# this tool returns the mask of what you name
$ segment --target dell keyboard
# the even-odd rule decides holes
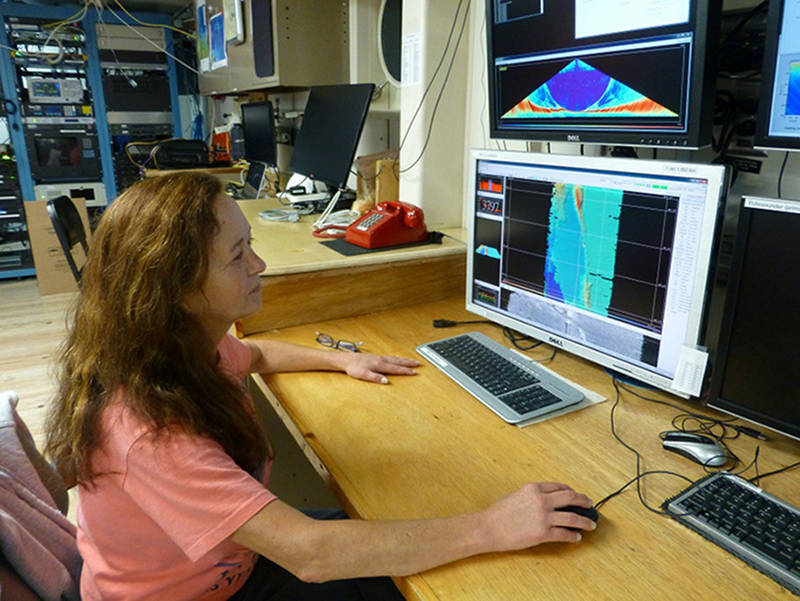
[[[663,508],[675,519],[765,574],[795,594],[800,595],[800,509],[772,496],[750,482],[738,476],[725,472],[717,472],[698,481],[664,503]]]
[[[508,423],[518,423],[580,402],[584,397],[583,393],[566,382],[556,377],[532,360],[509,349],[480,333],[473,332],[421,345],[417,348],[418,352]]]

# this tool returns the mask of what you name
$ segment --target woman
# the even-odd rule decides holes
[[[266,264],[251,249],[250,226],[235,202],[223,194],[216,178],[181,173],[138,182],[118,198],[100,220],[84,271],[76,311],[61,358],[60,392],[49,417],[47,450],[68,482],[79,484],[78,543],[84,562],[80,588],[84,599],[193,599],[362,598],[351,578],[410,574],[478,553],[524,548],[546,541],[579,541],[579,533],[568,528],[591,529],[595,525],[586,518],[553,509],[567,505],[591,506],[590,499],[558,483],[530,484],[481,512],[442,519],[393,522],[315,519],[281,502],[267,489],[271,452],[242,379],[248,374],[298,370],[338,370],[360,379],[387,384],[386,374],[412,375],[416,360],[319,350],[278,342],[241,342],[227,333],[234,321],[257,310],[261,304],[260,276]]]

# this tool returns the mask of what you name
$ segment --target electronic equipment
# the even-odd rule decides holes
[[[517,423],[578,403],[584,398],[583,393],[564,381],[554,376],[533,360],[510,349],[477,332],[465,334],[418,346],[417,351],[506,422]]]
[[[277,156],[273,108],[270,101],[241,105],[241,117],[244,140],[244,157],[251,162],[255,161],[273,166],[277,164]]]
[[[346,184],[374,89],[374,84],[350,84],[346,85],[317,86],[311,87],[300,130],[297,134],[289,168],[292,172],[305,175],[314,180],[321,181],[336,189],[343,189]]]
[[[800,269],[800,258],[791,249],[791,243],[800,237],[800,201],[745,197],[742,203],[723,311],[708,405],[800,440],[800,383],[795,349],[797,333],[800,329],[800,315],[797,309],[797,300],[800,295],[800,283],[796,275]]]
[[[31,77],[28,81],[28,96],[31,103],[42,103],[81,104],[84,99],[84,90],[80,79],[52,78]]]
[[[34,186],[34,193],[37,200],[48,200],[62,196],[67,196],[72,199],[80,198],[84,199],[87,207],[106,207],[108,203],[104,184],[100,181],[96,182],[79,182],[40,184]]]
[[[512,2],[496,0],[486,2],[487,28],[489,115],[492,137],[692,148],[710,144],[715,66],[712,60],[718,39],[721,0],[648,0],[626,3],[623,10],[615,0],[601,0],[590,2]]]
[[[756,148],[789,150],[800,151],[800,4],[792,0],[774,0],[769,3],[767,34],[762,73],[761,95],[758,109],[755,142]]]
[[[207,166],[209,162],[209,150],[205,142],[201,140],[181,139],[176,138],[162,141],[155,144],[149,154],[155,168],[159,169],[182,168],[194,168]]]
[[[242,194],[243,198],[252,199],[258,198],[265,184],[266,178],[266,165],[258,162],[251,162],[249,165]]]
[[[407,203],[394,201],[378,203],[375,209],[370,210],[346,228],[345,241],[366,248],[375,248],[427,241],[429,236],[424,220],[424,214],[421,208]]]
[[[708,355],[696,346],[701,342],[711,258],[724,171],[720,166],[661,161],[472,150],[467,190],[468,198],[467,310],[651,385],[684,397],[699,394]]]
[[[72,181],[86,181],[97,180],[101,174],[100,156],[95,126],[91,123],[68,123],[60,125],[48,124],[29,124],[25,128],[25,136],[32,177],[37,182]]]
[[[662,507],[676,520],[749,564],[795,594],[800,596],[800,509],[764,491],[752,483],[736,475],[725,472],[717,472],[695,482],[679,494],[665,502]]]

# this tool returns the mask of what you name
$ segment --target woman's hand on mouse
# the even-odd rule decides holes
[[[342,371],[353,378],[383,384],[390,383],[386,375],[416,375],[414,368],[421,364],[413,359],[394,356],[384,356],[366,353],[357,353],[343,352],[339,354],[343,362]]]
[[[581,540],[581,533],[566,528],[577,528],[583,530],[593,530],[596,526],[590,519],[571,512],[557,511],[557,508],[572,505],[591,507],[593,503],[587,496],[577,492],[565,484],[553,482],[528,483],[517,491],[499,500],[484,511],[488,535],[491,539],[491,546],[496,551],[507,551],[524,549],[546,542],[577,542]]]

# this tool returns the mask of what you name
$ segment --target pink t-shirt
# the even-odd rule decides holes
[[[81,596],[84,601],[202,600],[213,601],[228,599],[244,584],[256,560],[256,553],[226,540],[243,524],[276,497],[267,489],[269,464],[260,481],[240,468],[217,443],[208,438],[192,436],[175,429],[155,440],[152,429],[131,414],[123,405],[120,392],[103,412],[100,423],[104,445],[93,454],[94,465],[103,474],[95,480],[96,487],[80,487],[77,511],[78,545],[84,563],[81,575]],[[251,352],[245,344],[228,334],[219,346],[220,366],[241,381],[247,373],[251,362]]]

